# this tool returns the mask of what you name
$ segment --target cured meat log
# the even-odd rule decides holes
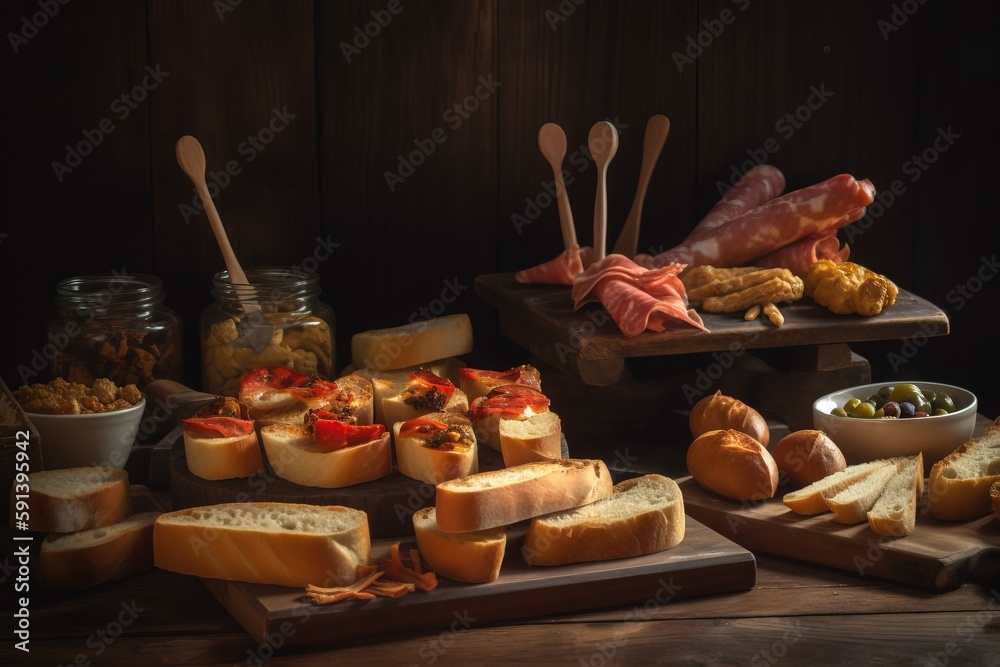
[[[801,240],[779,249],[754,261],[755,265],[768,268],[786,268],[799,277],[804,278],[812,266],[821,259],[828,259],[838,264],[848,260],[850,253],[850,247],[845,244],[841,248],[841,244],[835,233],[818,238],[809,238]]]
[[[821,238],[858,219],[864,214],[864,208],[874,200],[874,187],[869,180],[857,180],[849,174],[842,174],[815,185],[780,196],[734,219],[719,225],[698,238],[690,239],[679,245],[652,258],[646,257],[640,263],[649,266],[677,263],[731,267],[745,265],[786,246],[809,237]]]
[[[704,237],[709,231],[762,205],[780,195],[784,190],[786,182],[783,173],[777,168],[766,164],[756,166],[746,172],[734,186],[728,190],[718,202],[688,235],[687,240],[691,240]]]

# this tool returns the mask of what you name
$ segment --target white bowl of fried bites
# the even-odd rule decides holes
[[[119,387],[109,380],[97,379],[90,387],[58,378],[50,382],[23,386],[13,393],[29,420],[37,429],[41,442],[42,463],[45,469],[51,469],[94,466],[124,468],[132,450],[140,427],[145,406],[145,399],[135,385]]]

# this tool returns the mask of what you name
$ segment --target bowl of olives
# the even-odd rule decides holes
[[[922,453],[926,469],[949,454],[972,437],[976,422],[978,402],[974,393],[956,386],[922,381],[901,381],[890,383],[873,383],[845,389],[820,397],[813,404],[813,427],[826,433],[842,451],[849,465],[884,458]]]

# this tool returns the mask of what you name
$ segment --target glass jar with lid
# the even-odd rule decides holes
[[[249,284],[232,284],[227,270],[214,274],[211,294],[215,300],[201,313],[200,331],[203,391],[224,396],[238,396],[240,381],[247,372],[260,367],[275,366],[285,367],[304,374],[330,378],[334,372],[335,319],[333,310],[319,299],[321,291],[318,274],[297,268],[275,267],[260,267],[245,270]]]
[[[155,379],[183,380],[182,340],[182,322],[178,314],[164,304],[165,292],[161,279],[151,275],[115,273],[110,275],[86,275],[63,279],[56,286],[56,310],[47,322],[48,343],[56,349],[52,357],[52,376],[91,386],[95,379],[107,378],[119,385],[136,384],[140,389]]]

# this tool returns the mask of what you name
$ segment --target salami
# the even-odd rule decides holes
[[[720,200],[697,225],[688,236],[687,241],[704,237],[709,231],[762,205],[780,195],[784,190],[786,182],[783,173],[776,167],[764,164],[755,166],[744,174],[736,184],[726,192]]]
[[[809,269],[820,259],[828,259],[838,264],[848,260],[850,253],[850,247],[845,244],[841,248],[841,244],[835,233],[817,238],[813,237],[801,240],[766,255],[754,261],[755,265],[768,268],[786,268],[799,277],[804,278]]]
[[[865,207],[874,200],[874,187],[869,180],[857,180],[849,174],[843,174],[817,184],[780,196],[745,214],[709,230],[704,236],[687,241],[653,258],[656,266],[674,262],[695,265],[710,265],[720,267],[731,267],[744,265],[804,238],[825,236],[863,215]],[[648,263],[650,258],[644,257],[644,263]]]
[[[581,248],[578,244],[574,244],[558,256],[539,265],[515,273],[515,281],[523,283],[533,283],[571,285],[576,277],[594,262],[594,252],[592,247],[586,246]]]

